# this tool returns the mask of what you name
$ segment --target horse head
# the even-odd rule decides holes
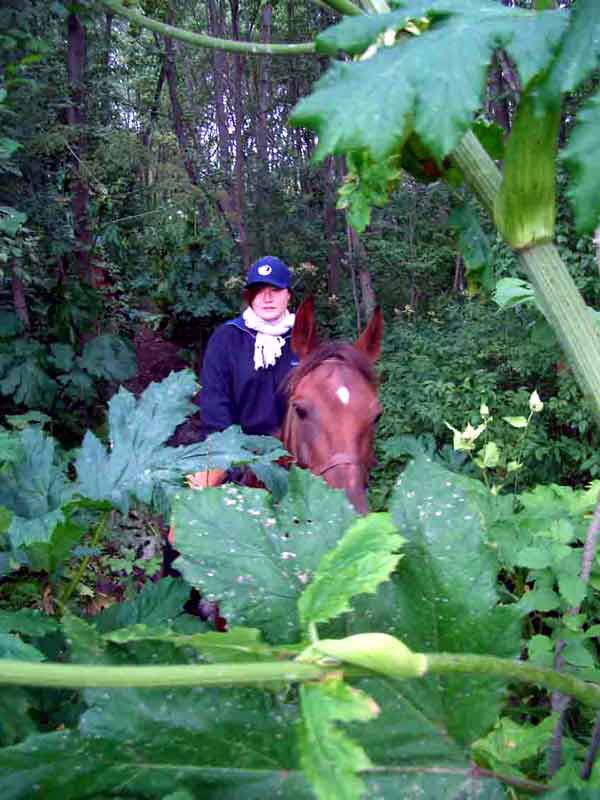
[[[299,365],[290,375],[288,382],[288,408],[282,431],[283,443],[298,465],[310,469],[314,474],[321,475],[332,488],[342,489],[359,513],[367,513],[367,483],[369,471],[374,462],[374,439],[376,423],[382,411],[377,394],[377,380],[373,365],[379,356],[383,331],[383,319],[380,309],[376,309],[366,328],[356,342],[327,342],[319,344],[316,333],[313,301],[310,297],[298,310],[292,334],[292,349],[299,358]]]

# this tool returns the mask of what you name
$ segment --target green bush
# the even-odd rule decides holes
[[[475,425],[481,422],[479,411],[482,402],[488,406],[493,419],[489,426],[490,437],[504,449],[513,450],[519,447],[524,467],[519,473],[519,486],[551,482],[582,485],[600,473],[600,460],[596,454],[596,436],[592,429],[592,416],[570,371],[560,360],[553,346],[538,343],[530,334],[535,318],[526,308],[500,312],[479,300],[468,301],[452,300],[433,308],[420,318],[400,311],[386,329],[385,347],[381,360],[381,398],[384,410],[379,432],[379,453],[382,468],[375,476],[375,494],[385,493],[379,483],[386,481],[386,469],[402,456],[384,443],[396,436],[433,437],[433,447],[438,451],[453,441],[445,422],[461,430],[468,423]],[[505,424],[501,418],[524,414],[528,408],[528,400],[532,390],[537,390],[545,405],[544,411],[530,428],[522,443],[520,431]]]

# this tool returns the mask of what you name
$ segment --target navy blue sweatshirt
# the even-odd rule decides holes
[[[286,412],[286,398],[281,389],[281,385],[292,367],[298,365],[298,360],[293,354],[290,347],[291,331],[284,335],[285,343],[282,353],[273,366],[254,370],[254,352],[256,332],[247,327],[241,315],[217,328],[210,339],[205,353],[201,375],[201,386],[199,401],[204,436],[224,429],[233,424],[239,424],[246,434],[272,435],[279,430]]]

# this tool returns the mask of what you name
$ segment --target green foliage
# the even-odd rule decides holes
[[[253,442],[251,437],[240,445],[240,429],[236,425],[222,433],[214,434],[201,443],[174,448],[164,446],[178,426],[197,409],[189,399],[197,391],[197,383],[191,372],[183,371],[169,376],[159,384],[151,384],[137,401],[129,391],[122,389],[109,401],[108,423],[111,446],[108,451],[92,432],[87,432],[75,463],[78,477],[78,491],[86,497],[96,500],[106,500],[126,512],[132,497],[142,502],[151,503],[159,485],[163,491],[173,492],[182,475],[209,468],[226,468],[233,463],[241,464],[260,460],[263,452],[268,462],[286,453],[274,439],[263,448],[257,459],[251,449]]]
[[[356,520],[336,546],[322,557],[319,567],[310,584],[303,593],[299,602],[300,617],[304,627],[320,622],[326,622],[342,613],[350,611],[349,601],[354,595],[364,592],[375,592],[379,584],[387,579],[401,557],[394,553],[404,541],[396,533],[396,529],[386,515],[379,514]]]
[[[245,665],[289,658],[302,649],[293,617],[315,622],[345,611],[346,628],[356,634],[340,640],[314,640],[301,661],[339,665],[334,679],[302,686],[299,699],[279,684],[259,689],[84,690],[84,703],[64,732],[38,733],[20,721],[30,707],[28,695],[19,692],[4,704],[5,747],[0,752],[0,765],[12,782],[2,785],[5,797],[26,797],[34,780],[45,793],[66,792],[76,799],[84,791],[111,792],[121,785],[123,770],[135,776],[129,787],[143,797],[159,791],[202,791],[210,797],[227,785],[230,796],[257,797],[266,790],[309,798],[311,789],[320,797],[330,797],[334,780],[336,795],[357,798],[376,784],[387,797],[418,790],[425,796],[454,796],[460,784],[463,797],[503,797],[499,784],[469,775],[469,748],[481,763],[514,776],[529,776],[532,757],[541,771],[540,746],[552,718],[536,728],[501,717],[501,695],[497,680],[446,675],[402,682],[397,677],[420,675],[427,667],[427,652],[481,652],[514,655],[519,648],[520,604],[500,605],[496,589],[497,563],[499,520],[529,531],[520,513],[539,518],[540,531],[548,528],[548,516],[568,513],[581,520],[593,504],[594,492],[538,491],[520,497],[523,513],[485,491],[478,482],[454,475],[420,455],[398,480],[391,512],[407,543],[397,576],[381,583],[398,558],[391,555],[401,540],[378,514],[351,525],[333,549],[328,549],[355,518],[344,497],[310,475],[292,472],[289,495],[276,505],[261,491],[228,487],[182,494],[176,506],[177,547],[202,580],[202,587],[217,592],[232,616],[261,618],[271,644],[264,644],[257,629],[234,628],[225,634],[187,629],[178,613],[188,588],[182,580],[148,584],[137,599],[108,609],[90,623],[72,616],[63,617],[64,646],[72,663],[134,663],[193,664],[198,658],[226,670],[231,662]],[[6,631],[8,652],[31,658],[29,638],[41,658],[46,654],[52,629],[31,611],[0,615],[0,630]],[[247,519],[256,520],[258,537],[231,515],[229,503],[244,504]],[[373,676],[348,682],[344,664],[368,668]],[[291,562],[295,571],[277,583],[282,562]],[[153,762],[151,785],[140,764]],[[307,613],[317,600],[325,612]],[[275,570],[263,569],[272,553]],[[173,786],[173,764],[181,773]],[[316,522],[312,509],[318,509],[323,522]]]
[[[459,247],[464,260],[467,279],[468,292],[472,295],[477,293],[478,287],[482,287],[486,292],[490,291],[494,284],[494,278],[491,267],[491,253],[488,238],[481,226],[478,216],[472,206],[463,204],[452,211],[448,221],[450,225],[456,229],[459,235]]]
[[[62,624],[47,628],[30,612],[0,615],[0,646],[12,656],[114,665],[158,663],[169,665],[283,662],[301,651],[303,660],[335,667],[335,679],[303,685],[300,698],[283,680],[253,689],[88,690],[79,694],[4,690],[0,694],[0,790],[8,797],[133,795],[187,800],[191,797],[339,796],[504,799],[506,786],[472,768],[472,761],[512,777],[547,779],[541,744],[553,722],[539,687],[520,705],[504,681],[443,675],[402,682],[396,678],[421,674],[426,652],[526,653],[531,662],[548,666],[560,641],[568,671],[597,682],[597,559],[587,589],[580,578],[581,544],[596,492],[552,486],[496,498],[470,476],[475,468],[449,449],[446,419],[470,452],[483,416],[488,440],[476,455],[483,472],[502,469],[507,455],[520,447],[522,486],[560,479],[575,485],[600,472],[600,459],[589,411],[551,341],[541,342],[534,315],[522,304],[500,317],[483,305],[434,302],[451,284],[456,244],[433,226],[444,221],[448,198],[432,185],[422,206],[396,195],[394,208],[376,215],[365,247],[392,328],[382,363],[385,415],[380,433],[390,475],[409,452],[416,456],[393,490],[391,513],[407,544],[391,580],[400,538],[380,516],[357,521],[343,496],[297,470],[272,498],[232,487],[202,492],[180,491],[175,513],[177,544],[186,577],[219,600],[227,617],[263,628],[235,628],[219,634],[179,617],[189,586],[185,581],[165,581],[87,621],[64,614]],[[342,199],[356,228],[363,228],[398,180],[397,163],[425,179],[448,171],[443,158],[475,120],[494,48],[504,48],[529,94],[545,69],[550,76],[538,99],[577,89],[598,62],[597,25],[590,0],[578,0],[572,14],[525,12],[483,0],[410,0],[387,14],[346,21],[320,37],[320,48],[364,57],[352,63],[338,62],[299,109],[319,133],[319,153],[348,151],[350,173]],[[94,246],[110,259],[116,300],[104,320],[141,318],[156,321],[174,314],[209,319],[232,313],[240,278],[229,235],[203,195],[214,174],[214,113],[209,115],[206,153],[192,154],[202,187],[190,193],[172,135],[161,128],[164,106],[147,130],[158,158],[139,139],[140,107],[130,108],[130,96],[151,107],[156,54],[145,52],[143,34],[114,27],[120,76],[90,95],[89,111],[117,107],[137,128],[114,131],[104,123],[88,128],[90,150],[81,166],[90,182]],[[37,601],[47,575],[53,588],[67,576],[74,588],[88,555],[125,574],[139,568],[134,549],[97,554],[110,503],[125,508],[169,495],[187,471],[252,461],[264,477],[281,450],[232,429],[190,450],[166,445],[175,425],[191,408],[192,379],[185,375],[137,400],[123,390],[110,402],[108,444],[91,431],[76,455],[77,480],[50,439],[40,432],[2,433],[0,557],[8,570],[21,564],[44,572],[7,584],[10,604]],[[15,50],[29,40],[14,35],[15,54],[5,71],[9,84],[31,93],[31,118],[0,141],[0,167],[20,165],[35,197],[2,214],[1,252],[24,260],[15,274],[48,293],[34,302],[34,320],[49,320],[60,341],[7,346],[0,354],[0,391],[28,407],[68,410],[92,395],[95,380],[124,380],[131,354],[107,338],[76,352],[75,343],[104,302],[99,294],[61,284],[48,316],[51,271],[74,247],[69,207],[72,141],[52,116],[69,103],[62,71],[37,101],[28,64]],[[297,282],[322,290],[327,244],[320,233],[321,198],[313,196],[309,177],[290,157],[290,167],[261,184],[248,178],[248,228],[254,249],[276,242],[287,261],[310,261],[296,271]],[[593,99],[572,134],[567,157],[579,226],[587,231],[597,222],[596,170],[582,168],[592,149],[596,116]],[[485,236],[474,215],[458,223],[471,289],[491,263]],[[591,244],[577,240],[559,224],[576,278],[591,304],[598,294]],[[575,786],[587,718],[583,714],[555,785]],[[62,25],[71,9],[55,3],[53,12],[35,8],[19,16],[41,30]],[[524,430],[520,414],[536,386],[545,402],[544,423]],[[339,301],[330,301],[330,328],[349,329],[346,286]],[[342,613],[327,635],[343,630],[343,639],[318,640],[316,626]],[[34,257],[25,246],[24,214],[40,239]],[[299,138],[271,136],[286,148],[307,149]],[[0,320],[7,337],[17,335],[16,318]],[[512,285],[510,304],[526,298],[526,287]],[[105,57],[90,14],[90,41]],[[163,16],[162,4],[150,3],[143,10]],[[580,797],[597,793],[597,775]],[[547,796],[575,796],[575,789],[565,788]],[[125,304],[135,299],[144,308],[130,313]],[[498,258],[498,273],[511,270]],[[74,555],[81,568],[65,566]]]
[[[597,132],[600,121],[600,93],[597,93],[586,102],[578,115],[578,123],[570,136],[568,146],[561,154],[561,159],[565,164],[573,179],[573,186],[568,193],[572,202],[578,231],[583,232],[592,232],[598,225],[599,215],[595,200],[597,196],[599,179],[595,167],[594,156],[597,145]]]
[[[303,719],[303,726],[300,738],[300,758],[303,769],[320,800],[326,800],[334,796],[348,800],[359,800],[366,788],[363,781],[356,776],[357,772],[369,769],[372,765],[364,750],[335,726],[335,722],[368,721],[377,713],[377,708],[364,693],[348,686],[342,681],[328,681],[320,684],[308,684],[300,688],[300,696]]]
[[[83,408],[91,409],[98,404],[108,382],[122,382],[133,377],[137,371],[135,353],[130,343],[118,336],[111,334],[104,334],[91,339],[84,345],[82,354],[78,355],[70,344],[59,342],[48,344],[25,338],[8,338],[0,341],[0,393],[11,398],[16,410],[23,406],[52,412],[58,427],[73,428],[78,427],[71,417],[77,415],[73,408]]]
[[[510,656],[518,650],[518,615],[514,608],[499,606],[496,585],[497,563],[493,552],[486,546],[478,497],[464,491],[461,480],[422,456],[413,461],[398,480],[391,506],[393,520],[407,540],[399,570],[394,615],[381,629],[395,634],[415,652],[453,652],[462,651],[495,653]],[[448,677],[440,682],[426,700],[431,704],[437,692],[444,692],[444,726],[459,743],[469,741],[488,729],[497,716],[501,700],[498,686],[486,679]],[[465,692],[470,698],[468,712],[458,698]]]
[[[362,152],[362,159],[372,161],[368,174],[352,188],[352,207],[360,210],[361,223],[368,219],[369,205],[381,205],[380,192],[373,194],[369,176],[385,169],[388,158],[397,156],[415,133],[438,164],[455,148],[465,132],[474,125],[476,111],[482,107],[486,74],[495,48],[504,47],[518,71],[524,93],[508,144],[505,174],[496,209],[496,219],[508,241],[519,247],[538,241],[548,241],[553,233],[555,149],[561,94],[575,91],[598,65],[597,23],[592,0],[576,4],[570,16],[550,9],[533,13],[516,8],[507,9],[490,0],[472,0],[458,4],[448,0],[407,0],[389,13],[352,16],[317,36],[317,49],[332,55],[343,51],[355,57],[354,63],[336,63],[294,110],[292,122],[315,130],[319,138],[316,156]],[[593,151],[595,116],[593,99],[576,124],[566,161],[574,177],[571,192],[580,231],[595,229],[600,212],[597,175],[588,157]],[[471,43],[466,58],[460,45],[466,35]],[[414,175],[428,179],[422,169]]]
[[[306,472],[293,468],[290,473],[288,494],[276,507],[268,494],[232,485],[225,488],[182,492],[175,496],[173,514],[177,546],[182,554],[176,563],[185,578],[205,594],[219,598],[222,612],[231,624],[260,627],[270,641],[293,641],[298,639],[300,628],[296,606],[303,589],[313,578],[321,557],[337,543],[355,515],[343,492],[330,492],[323,481]]]
[[[515,453],[523,466],[517,475],[522,488],[540,482],[581,483],[600,474],[596,457],[596,436],[593,432],[591,408],[583,399],[572,375],[559,359],[554,336],[548,341],[538,338],[537,315],[520,306],[502,313],[491,313],[488,306],[479,302],[455,302],[436,307],[419,316],[398,315],[395,323],[387,328],[385,347],[381,361],[383,414],[378,431],[378,446],[384,471],[376,473],[377,491],[385,491],[384,480],[389,487],[396,466],[405,460],[401,436],[434,436],[433,451],[440,454],[451,441],[444,422],[462,430],[468,422],[475,428],[481,423],[479,408],[485,403],[492,418],[486,434],[511,461]],[[535,388],[544,402],[544,411],[530,428],[523,442],[520,430],[507,425],[502,419],[528,412],[529,397]],[[444,458],[456,468],[464,468],[464,464],[446,450]],[[400,443],[401,451],[397,452],[395,441]]]
[[[92,432],[88,432],[81,447],[74,455],[75,482],[69,474],[69,465],[51,437],[47,436],[35,425],[17,433],[5,435],[8,446],[3,453],[4,463],[0,472],[0,520],[7,536],[0,533],[0,566],[6,574],[22,565],[60,575],[74,548],[94,524],[98,514],[114,506],[126,511],[133,502],[157,503],[162,509],[168,508],[168,496],[179,486],[183,475],[212,466],[226,467],[254,462],[264,466],[285,453],[278,442],[267,437],[246,437],[235,427],[210,437],[203,443],[173,448],[165,444],[175,429],[195,408],[190,399],[196,390],[196,381],[190,372],[171,373],[162,384],[151,384],[138,400],[123,389],[109,403],[109,433],[111,444],[109,451]],[[131,572],[136,564],[136,556],[127,559],[123,549],[121,564],[114,557],[105,559],[105,566],[114,571]]]
[[[532,641],[530,658],[546,666],[552,663],[550,639],[543,640],[551,630],[551,641],[565,640],[564,658],[572,668],[593,669],[594,661],[589,649],[588,635],[584,628],[590,624],[585,616],[572,614],[586,601],[588,590],[581,577],[581,550],[578,544],[585,539],[589,516],[596,504],[600,484],[596,481],[583,491],[554,485],[537,487],[533,490],[519,495],[516,510],[505,513],[491,525],[489,535],[504,568],[516,574],[513,590],[518,609],[524,614],[532,614]],[[536,619],[538,614],[552,611],[552,618],[544,620],[544,627],[540,628]]]
[[[237,292],[240,288],[240,269],[224,239],[217,230],[205,230],[201,238],[186,243],[185,251],[170,263],[166,289],[170,305],[176,314],[197,318],[208,317],[224,318],[237,312],[238,304]]]
[[[516,65],[524,87],[549,63],[567,22],[567,17],[548,12],[532,15],[517,9],[508,10],[489,0],[473,0],[458,7],[454,2],[414,0],[402,3],[399,10],[373,17],[365,16],[349,18],[317,37],[317,47],[328,53],[344,51],[354,55],[364,53],[385,30],[401,30],[409,21],[428,16],[429,24],[423,33],[390,47],[379,47],[371,58],[349,64],[335,63],[316,86],[314,93],[300,102],[291,118],[294,124],[307,126],[317,131],[319,138],[317,157],[365,147],[376,160],[389,156],[413,129],[439,160],[452,150],[473,120],[474,113],[480,106],[486,71],[493,49],[504,46]],[[471,43],[466,57],[461,46],[467,31]]]
[[[134,376],[137,372],[134,349],[129,342],[109,334],[102,334],[87,342],[84,346],[80,362],[81,368],[94,377],[119,382],[123,382]]]
[[[54,442],[39,430],[32,428],[22,432],[20,439],[23,458],[7,463],[0,475],[0,504],[13,513],[8,534],[13,553],[35,543],[49,543],[57,526],[66,521],[63,509],[72,495],[72,489],[66,479],[63,468],[56,463]]]
[[[556,722],[556,715],[550,715],[537,726],[520,725],[509,718],[501,718],[488,735],[472,744],[474,755],[479,763],[497,771],[525,778],[525,774],[517,768],[520,763],[529,761],[533,758],[540,760],[544,753]]]
[[[348,172],[338,194],[337,209],[347,209],[348,222],[359,232],[363,232],[370,222],[371,207],[384,207],[387,203],[390,189],[397,184],[401,176],[401,171],[392,158],[382,162],[374,162],[367,153],[358,151],[349,153],[347,160]]]

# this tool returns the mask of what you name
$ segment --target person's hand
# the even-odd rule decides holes
[[[226,471],[221,469],[210,469],[208,470],[200,471],[186,476],[186,480],[189,487],[193,489],[201,489],[218,486],[224,482],[226,477]]]

